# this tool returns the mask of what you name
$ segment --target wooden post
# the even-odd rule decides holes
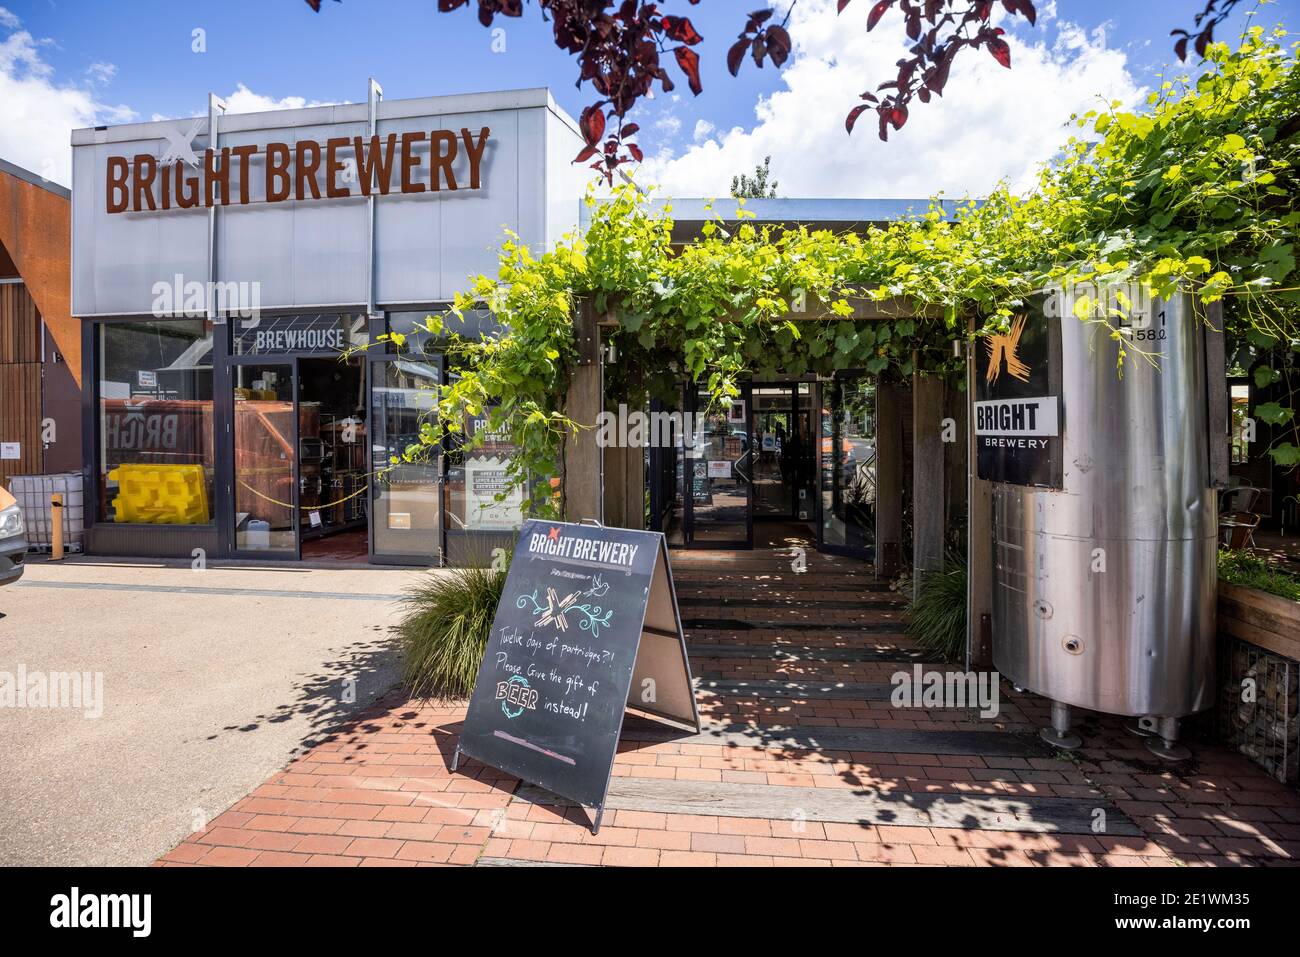
[[[986,670],[992,668],[992,648],[983,623],[992,621],[995,553],[993,533],[991,484],[978,478],[977,442],[972,425],[978,360],[976,342],[973,337],[975,322],[973,318],[968,321],[967,361],[965,405],[967,426],[967,456],[969,480],[967,495],[967,564],[968,568],[967,601],[967,669]]]
[[[902,509],[904,444],[903,439],[903,387],[897,383],[880,380],[877,385],[876,432],[876,528],[875,569],[877,576],[890,577],[898,572],[902,537]]]
[[[912,481],[913,575],[914,597],[917,593],[924,574],[942,569],[944,537],[944,444],[942,440],[942,420],[944,416],[944,382],[939,376],[913,373],[913,472]]]
[[[641,448],[631,448],[626,450],[623,489],[623,518],[622,527],[631,529],[644,530],[646,526],[646,487],[645,450]]]
[[[603,522],[603,462],[602,451],[597,442],[596,420],[603,409],[602,367],[597,319],[589,301],[584,300],[579,306],[575,319],[575,334],[578,350],[578,363],[568,388],[566,403],[566,415],[581,426],[577,434],[566,438],[563,453],[562,494],[564,519],[575,522],[590,519]]]

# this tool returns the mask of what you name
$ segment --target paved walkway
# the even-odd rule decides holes
[[[396,683],[398,656],[387,628],[400,614],[395,598],[418,573],[405,569],[317,570],[215,566],[196,572],[188,564],[73,558],[61,563],[32,561],[20,582],[0,588],[0,685],[22,674],[28,682],[57,671],[100,675],[102,695],[78,707],[0,706],[0,865],[148,865],[204,820],[211,820],[297,754],[364,710]]]
[[[315,747],[162,858],[164,865],[760,865],[1066,865],[1103,866],[1283,864],[1300,861],[1300,794],[1219,747],[1195,745],[1193,760],[1175,767],[1159,763],[1114,720],[1086,714],[1080,724],[1085,747],[1073,756],[1050,752],[1034,734],[1048,718],[1043,700],[1002,687],[1002,711],[990,720],[970,709],[892,708],[888,676],[924,658],[900,633],[900,600],[861,563],[807,551],[807,572],[794,573],[787,552],[769,549],[750,552],[675,552],[672,558],[705,730],[701,735],[667,731],[652,721],[629,716],[617,759],[603,828],[591,835],[588,812],[472,761],[453,776],[447,767],[464,711],[463,703],[433,704],[394,700]]]

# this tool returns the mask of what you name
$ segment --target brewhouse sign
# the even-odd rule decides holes
[[[490,133],[490,128],[389,133],[385,136],[334,137],[323,141],[300,139],[292,144],[276,142],[196,151],[191,145],[198,126],[187,135],[167,136],[172,145],[160,159],[149,153],[107,157],[105,177],[105,201],[108,214],[252,203],[255,157],[261,157],[262,201],[269,203],[326,199],[399,193],[407,194],[481,188],[482,165]],[[468,177],[458,178],[453,167],[463,153]]]
[[[1007,332],[984,338],[976,368],[976,397],[974,415],[979,478],[987,480],[1022,485],[1059,488],[1061,484],[1061,430],[1059,368],[1060,341],[1058,319],[1049,318],[1043,309],[1044,299],[1041,295],[1026,303],[1025,309],[1014,317]]]

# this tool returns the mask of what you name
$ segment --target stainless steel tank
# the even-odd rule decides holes
[[[1064,704],[1114,714],[1165,719],[1151,727],[1169,742],[1177,737],[1177,718],[1206,708],[1212,704],[1215,633],[1217,499],[1210,483],[1205,334],[1188,297],[1150,302],[1150,315],[1134,322],[1142,327],[1124,337],[1128,354],[1121,373],[1116,368],[1117,345],[1104,325],[1074,318],[1072,296],[1057,291],[1055,320],[1059,323],[1060,489],[1000,484],[993,485],[995,569],[993,647],[996,668],[1016,684]],[[1061,732],[1068,730],[1068,708],[1061,709]]]

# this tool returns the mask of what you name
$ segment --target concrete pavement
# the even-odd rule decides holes
[[[214,567],[194,572],[187,563],[132,563],[74,557],[61,564],[34,562],[19,583],[0,590],[0,686],[25,671],[28,683],[51,671],[102,673],[102,717],[86,717],[87,709],[0,706],[0,735],[4,756],[0,785],[0,865],[144,865],[196,829],[202,827],[329,730],[396,684],[397,657],[390,629],[401,613],[395,598],[421,571],[406,569],[307,569],[300,567]]]

